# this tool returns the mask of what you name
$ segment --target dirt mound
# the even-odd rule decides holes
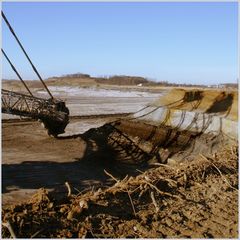
[[[200,112],[220,114],[227,118],[237,121],[238,115],[238,92],[234,90],[212,89],[182,89],[172,89],[163,96],[153,103],[151,106],[155,106],[157,107],[162,106],[166,106],[171,109],[175,109]]]
[[[76,238],[87,237],[101,238],[152,237],[164,238],[169,237],[183,237],[206,238],[216,237],[221,238],[238,238],[238,158],[237,146],[225,150],[208,158],[202,155],[191,162],[186,162],[175,166],[161,165],[157,168],[151,169],[135,177],[126,177],[122,180],[117,179],[106,172],[108,176],[116,182],[113,186],[95,191],[90,191],[84,194],[65,196],[61,201],[57,200],[45,190],[41,189],[31,200],[24,204],[18,205],[3,209],[2,216],[3,227],[1,237],[10,238],[10,231],[19,238],[23,237],[62,238],[72,237]]]

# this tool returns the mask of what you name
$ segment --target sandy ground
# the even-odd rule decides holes
[[[90,171],[86,166],[77,167],[79,163],[78,159],[84,159],[86,155],[90,154],[87,148],[85,140],[80,138],[59,139],[49,138],[45,130],[39,122],[27,121],[14,121],[3,121],[2,128],[2,200],[3,205],[17,203],[27,199],[40,187],[45,187],[52,190],[58,188],[65,190],[64,183],[68,181],[79,189],[83,185],[89,187],[94,185],[94,183],[99,184],[106,178],[102,172],[102,168],[98,169],[94,167],[94,161]],[[91,128],[96,128],[102,126],[107,122],[115,120],[120,117],[118,114],[134,112],[140,109],[160,95],[161,93],[155,94],[133,91],[102,90],[90,88],[86,89],[82,88],[56,87],[51,89],[54,96],[64,99],[70,110],[70,116],[84,116],[95,115],[85,118],[79,118],[71,119],[62,137],[82,134]],[[21,119],[17,116],[3,114],[3,119]],[[44,97],[44,92],[37,91],[40,96]],[[105,117],[101,115],[109,115],[116,115],[113,117]]]
[[[43,187],[25,203],[14,206],[4,207],[3,214],[3,222],[9,221],[18,237],[64,238],[68,237],[79,238],[119,238],[135,237],[146,238],[238,238],[238,155],[237,146],[221,147],[221,151],[209,156],[203,155],[196,156],[193,160],[171,165],[161,164],[156,168],[152,168],[146,161],[150,155],[138,148],[136,141],[130,140],[123,129],[127,130],[130,126],[107,124],[100,128],[90,130],[86,133],[70,137],[50,140],[42,135],[42,139],[29,142],[27,135],[23,142],[29,148],[31,152],[24,151],[29,158],[34,150],[38,150],[39,154],[34,154],[35,160],[14,164],[3,164],[4,179],[3,191],[7,192],[19,188],[23,190]],[[191,148],[183,140],[184,151],[188,153]],[[10,237],[9,232],[5,227],[3,231],[3,237]],[[71,194],[64,185],[63,181],[67,181],[71,190]],[[46,162],[46,152],[54,159]],[[209,136],[204,139],[209,143],[213,136]],[[55,190],[49,194],[46,188]],[[25,190],[25,197],[30,193]],[[148,131],[142,132],[147,136]],[[38,162],[36,157],[42,158]],[[16,191],[16,197],[20,196]],[[9,197],[5,195],[5,200]]]
[[[39,122],[20,122],[18,123],[3,123],[2,134],[3,141],[2,166],[2,201],[4,205],[20,202],[27,199],[37,189],[44,186],[49,189],[53,189],[59,186],[64,186],[65,180],[77,185],[78,186],[82,180],[88,181],[88,186],[90,186],[95,179],[96,172],[89,171],[86,167],[78,167],[79,161],[85,154],[86,148],[86,144],[84,140],[80,139],[66,139],[60,140],[48,137],[45,130],[40,124]],[[84,132],[92,122],[93,126],[104,124],[107,119],[102,119],[93,121],[89,120],[77,121],[77,126],[73,122],[73,131],[76,126],[79,132]]]
[[[56,138],[48,137],[44,128],[36,121],[4,120],[2,126],[2,185],[3,221],[11,223],[15,232],[18,237],[54,237],[64,238],[69,237],[80,238],[84,237],[99,238],[135,237],[170,238],[177,237],[186,238],[190,237],[203,238],[236,238],[238,234],[238,153],[235,141],[229,140],[220,132],[216,135],[182,131],[162,125],[157,127],[138,120],[129,120],[123,113],[136,112],[157,98],[162,93],[136,92],[129,93],[112,90],[107,93],[105,89],[100,93],[95,89],[87,89],[82,96],[71,96],[65,88],[65,98],[72,116],[70,124],[66,127],[66,133]],[[63,96],[62,89],[53,89],[56,95]],[[9,232],[5,226],[2,237],[10,237]]]
[[[92,88],[70,87],[49,87],[51,91],[56,98],[60,98],[66,101],[66,103],[70,111],[70,116],[77,116],[109,114],[127,113],[134,112],[139,110],[149,103],[161,96],[161,92],[157,93],[152,93],[137,91],[121,91],[117,90]],[[41,97],[46,96],[46,92],[42,91],[36,91]]]

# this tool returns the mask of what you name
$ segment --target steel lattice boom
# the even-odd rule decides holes
[[[64,133],[64,130],[69,121],[69,111],[64,102],[54,99],[44,99],[23,94],[2,89],[1,94],[2,92],[2,112],[5,113],[17,115],[21,116],[30,117],[34,119],[38,119],[42,121],[47,129],[49,135],[57,136],[59,134]]]
[[[41,82],[51,98],[49,99],[45,99],[39,98],[34,96],[7,55],[5,51],[1,49],[3,54],[13,70],[16,74],[27,90],[30,95],[19,93],[2,89],[2,112],[5,113],[11,114],[28,117],[41,120],[45,126],[48,130],[48,134],[56,137],[59,134],[64,133],[65,128],[69,121],[69,111],[64,102],[60,100],[55,99],[49,90],[30,58],[20,41],[6,17],[2,11],[1,13],[2,17],[21,49]]]

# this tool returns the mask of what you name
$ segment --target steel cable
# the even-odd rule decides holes
[[[51,93],[47,87],[39,73],[29,57],[25,50],[20,41],[16,35],[13,29],[7,19],[3,12],[3,10],[1,13],[3,18],[9,29],[11,33],[12,33],[20,47],[28,60],[34,71],[42,83],[44,87],[52,99],[53,99],[53,97]]]
[[[16,69],[6,54],[2,48],[1,50],[4,56],[10,65],[13,70],[16,74],[27,90],[31,96],[33,96],[32,92],[30,90],[27,86],[26,84]]]

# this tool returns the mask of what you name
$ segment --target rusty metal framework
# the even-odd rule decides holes
[[[44,99],[23,94],[15,92],[2,89],[1,91],[2,97],[1,96],[2,102],[2,112],[5,113],[28,117],[41,120],[44,124],[47,129],[49,134],[56,136],[61,133],[64,133],[64,130],[69,121],[69,111],[64,102],[54,99]]]
[[[41,120],[48,131],[48,135],[52,135],[55,137],[59,134],[64,133],[65,128],[69,122],[69,109],[65,106],[65,102],[54,98],[34,65],[25,50],[3,12],[1,12],[3,19],[7,25],[10,31],[16,40],[30,64],[37,75],[39,79],[48,93],[51,99],[45,99],[34,96],[7,55],[3,49],[1,49],[3,55],[9,63],[11,67],[25,87],[30,95],[15,92],[2,89],[1,91],[2,107],[2,113],[17,115],[31,118]]]

